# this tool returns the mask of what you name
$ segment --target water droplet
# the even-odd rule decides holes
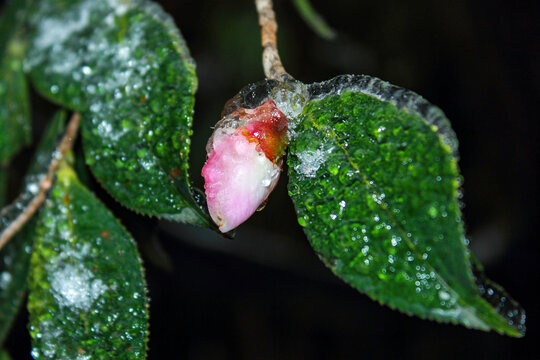
[[[35,183],[30,183],[27,187],[27,189],[30,193],[35,194],[37,194],[39,190],[39,186]]]
[[[440,290],[438,294],[440,298],[440,299],[445,301],[450,299],[451,297],[449,293],[443,290]]]
[[[7,288],[11,282],[12,278],[12,276],[9,272],[5,271],[0,274],[0,289],[3,290],[7,289]]]
[[[92,73],[92,69],[88,66],[83,66],[81,69],[82,73],[85,75],[90,75]]]
[[[366,246],[362,247],[361,251],[364,256],[367,256],[368,255],[369,247],[368,245],[364,245]]]

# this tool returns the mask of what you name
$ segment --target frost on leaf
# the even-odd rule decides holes
[[[307,150],[296,155],[299,161],[295,166],[295,171],[307,177],[314,178],[318,170],[324,163],[331,152],[333,148],[326,149],[322,146],[314,150]]]
[[[36,2],[36,12],[31,20],[32,32],[25,61],[25,68],[37,90],[47,98],[68,108],[82,113],[82,132],[85,160],[102,186],[121,204],[138,213],[215,228],[209,217],[196,201],[189,179],[189,157],[192,115],[197,81],[194,63],[182,36],[170,16],[158,5],[151,1],[133,0],[83,0],[66,2],[50,1]]]
[[[81,358],[104,359],[145,359],[148,330],[148,316],[145,285],[141,263],[134,242],[126,231],[108,210],[85,188],[79,183],[72,169],[65,165],[60,171],[39,219],[36,241],[32,254],[28,307],[30,318],[29,327],[33,342],[32,356],[37,359],[77,359]]]

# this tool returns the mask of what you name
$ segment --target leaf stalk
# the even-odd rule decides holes
[[[261,42],[263,49],[263,54],[262,59],[265,76],[269,79],[281,81],[290,81],[295,79],[287,73],[281,61],[277,47],[277,24],[273,7],[272,0],[255,0],[257,10],[259,18],[259,24],[261,27]]]

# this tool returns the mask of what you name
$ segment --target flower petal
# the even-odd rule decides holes
[[[209,156],[201,172],[205,180],[205,188],[210,215],[223,233],[235,228],[249,218],[266,198],[276,185],[280,172],[280,167],[269,160],[262,151],[257,151],[257,144],[250,141],[240,133],[228,134],[214,140],[213,152]]]

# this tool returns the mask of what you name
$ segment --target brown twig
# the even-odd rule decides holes
[[[272,0],[255,0],[257,10],[259,17],[259,24],[261,27],[261,40],[263,48],[263,65],[265,76],[269,79],[284,81],[294,80],[285,70],[282,64],[277,48],[277,25],[273,9]]]
[[[25,208],[0,234],[0,249],[2,249],[7,243],[23,226],[35,213],[45,201],[47,192],[52,186],[55,174],[59,167],[67,152],[72,149],[79,128],[80,118],[80,113],[74,113],[69,122],[64,136],[56,149],[48,168],[47,174],[39,182],[39,191]],[[17,203],[17,199],[15,202],[1,210],[0,216],[4,214],[8,208],[13,206]]]

